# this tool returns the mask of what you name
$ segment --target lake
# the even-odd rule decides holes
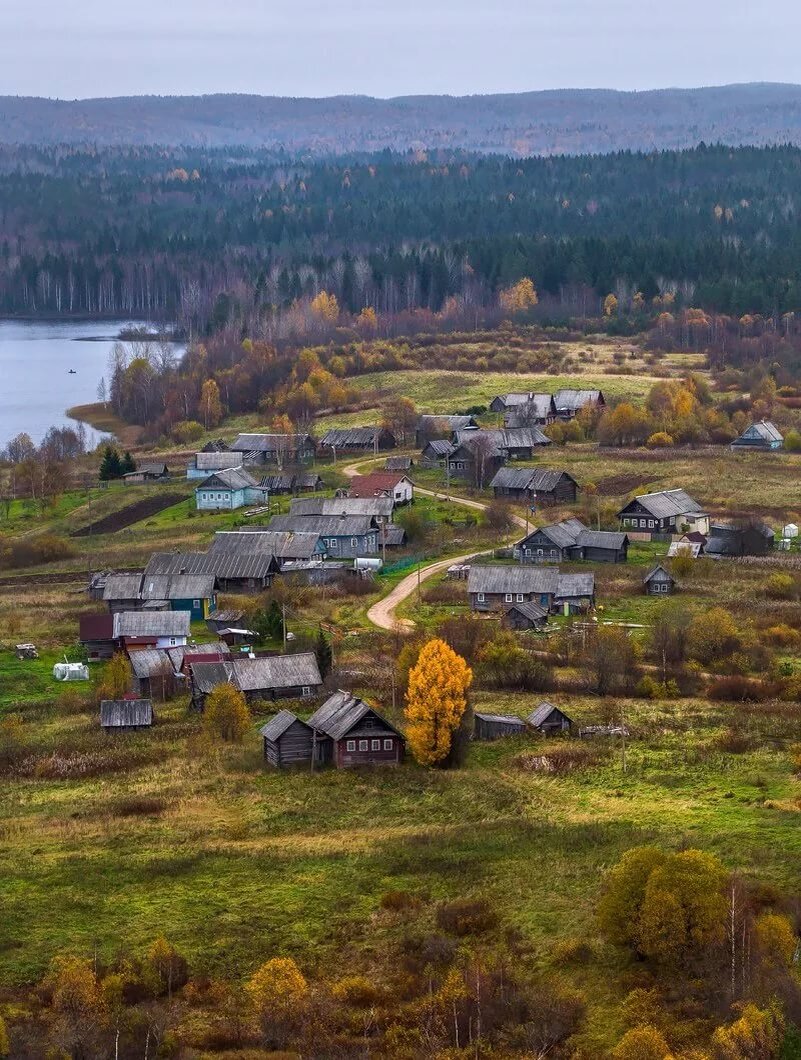
[[[107,374],[109,354],[122,328],[136,326],[129,321],[72,322],[0,321],[0,448],[20,432],[27,432],[37,444],[52,425],[76,424],[64,415],[67,408],[96,401],[98,384]],[[100,435],[87,428],[89,445],[95,444]]]

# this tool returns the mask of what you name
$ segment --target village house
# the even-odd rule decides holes
[[[266,724],[259,730],[263,740],[263,752],[265,761],[270,765],[277,768],[296,766],[310,766],[314,744],[314,730],[305,722],[288,710],[282,709]]]
[[[565,560],[586,560],[598,562],[626,563],[629,541],[626,533],[590,530],[579,519],[571,518],[558,523],[536,528],[514,546],[514,558],[524,563],[559,562]]]
[[[388,430],[379,426],[365,426],[361,427],[330,429],[320,440],[320,449],[331,453],[335,456],[342,453],[373,453],[396,448],[396,440],[394,435]]]
[[[191,617],[189,611],[155,611],[118,612],[113,615],[112,638],[116,646],[129,652],[146,648],[165,648],[185,645],[189,637]]]
[[[686,533],[690,531],[697,531],[703,534],[707,533],[709,528],[708,516],[691,496],[682,489],[673,489],[637,496],[618,512],[618,516],[624,529],[660,534]]]
[[[570,613],[586,610],[594,605],[595,597],[594,574],[564,574],[554,567],[489,564],[472,564],[469,572],[467,588],[471,609],[475,611],[505,611],[514,604],[533,602],[548,612],[563,611]]]
[[[195,453],[187,465],[187,479],[206,479],[213,473],[234,468],[242,468],[242,458],[240,453],[233,453],[227,450],[221,451],[209,451],[211,452],[202,451]]]
[[[242,433],[231,443],[230,450],[241,457],[241,463],[247,467],[271,464],[281,467],[288,464],[295,464],[311,461],[315,456],[318,447],[315,439],[308,433],[289,434],[285,433]]]
[[[109,575],[106,581],[102,596],[112,614],[123,611],[156,610],[190,611],[193,620],[205,619],[216,607],[216,582],[214,573],[189,572],[185,570],[156,570],[160,561],[151,559],[155,566],[142,574]],[[164,565],[170,567],[169,559]]]
[[[533,601],[526,601],[512,604],[501,614],[500,623],[504,628],[518,632],[522,632],[543,628],[547,625],[549,611]]]
[[[491,741],[510,736],[519,735],[525,732],[525,724],[520,718],[512,715],[502,715],[474,712],[474,724],[473,739],[477,741]]]
[[[140,463],[135,470],[124,474],[122,477],[124,484],[138,484],[162,480],[169,478],[170,472],[168,467],[165,463],[157,462],[149,462],[147,463]]]
[[[142,605],[141,587],[142,583],[142,572],[135,573],[110,573],[105,577],[101,594],[101,598],[112,614],[121,611],[133,611],[141,609]],[[165,602],[165,610],[167,606]]]
[[[603,409],[606,405],[605,399],[601,390],[597,389],[584,390],[560,389],[553,395],[558,419],[565,421],[572,419],[584,408],[588,406],[593,406]]]
[[[105,700],[101,702],[100,723],[105,732],[129,732],[151,727],[154,719],[152,702],[149,700],[123,699],[121,700]]]
[[[89,662],[103,661],[112,658],[115,650],[115,645],[113,633],[113,615],[107,611],[100,613],[84,613],[79,616],[79,640],[85,651]]]
[[[414,494],[413,482],[404,474],[388,472],[376,472],[371,474],[356,476],[350,480],[349,489],[349,497],[362,499],[369,498],[388,498],[392,500],[395,507],[402,506],[413,502]]]
[[[249,504],[263,505],[269,500],[269,491],[258,483],[243,467],[215,471],[195,489],[196,506],[197,510],[235,510]]]
[[[131,652],[129,658],[132,674],[132,688],[141,698],[164,700],[170,697],[178,687],[183,687],[183,676],[177,675],[174,663],[167,651],[154,648],[147,648]]]
[[[260,480],[260,486],[268,490],[271,495],[293,495],[301,493],[316,492],[325,488],[322,478],[316,472],[285,472],[264,476]]]
[[[452,440],[457,447],[467,443],[476,444],[475,439],[482,439],[504,454],[508,460],[531,460],[540,448],[551,444],[550,440],[537,426],[506,429],[468,429],[455,432]]]
[[[759,422],[752,424],[736,439],[732,442],[730,447],[733,451],[748,450],[774,451],[782,448],[784,443],[783,437],[773,423],[764,419]]]
[[[542,468],[523,468],[506,466],[498,469],[490,484],[495,496],[500,498],[505,497],[534,504],[549,505],[575,503],[577,497],[578,485],[575,479],[567,472]]]
[[[504,426],[508,428],[517,428],[535,426],[546,426],[554,422],[556,418],[556,409],[552,395],[547,394],[531,393],[527,401],[516,403],[506,409],[504,416]],[[517,397],[521,395],[507,395]]]
[[[723,558],[764,555],[775,549],[775,533],[771,527],[757,520],[749,520],[742,523],[712,523],[709,529],[709,535],[703,550],[705,555],[715,558]]]
[[[646,594],[659,596],[670,595],[674,593],[676,589],[676,584],[675,580],[668,570],[659,563],[649,571],[645,576],[643,580],[644,590]]]
[[[371,495],[366,497],[333,497],[295,498],[290,503],[289,515],[293,517],[324,516],[328,517],[353,516],[361,516],[373,519],[376,525],[390,520],[396,503],[392,497]]]
[[[320,535],[308,529],[301,531],[278,531],[257,527],[252,527],[231,531],[217,531],[210,547],[210,553],[216,555],[222,554],[231,555],[238,553],[245,555],[256,553],[275,557],[280,571],[288,564],[300,561],[319,564],[327,557],[327,549]]]
[[[322,681],[314,652],[305,652],[288,655],[260,656],[255,658],[233,657],[229,660],[189,662],[187,667],[189,676],[192,704],[195,709],[203,710],[208,696],[218,685],[228,683],[241,691],[249,703],[264,700],[272,701],[282,698],[308,698],[313,696],[321,689]]]
[[[454,451],[456,447],[449,439],[435,439],[426,443],[421,452],[419,462],[422,467],[433,468],[444,465],[445,461]]]
[[[546,735],[553,735],[560,732],[569,732],[573,724],[568,715],[551,703],[544,701],[528,716],[527,723],[531,728]]]
[[[417,448],[422,448],[430,441],[440,439],[450,439],[455,432],[467,428],[474,428],[479,425],[472,415],[452,415],[448,414],[440,415],[425,414],[420,416],[415,429],[415,444]]]
[[[338,690],[329,697],[308,720],[308,724],[315,733],[315,763],[332,764],[339,768],[362,766],[397,765],[404,759],[405,737],[373,707],[346,691]]]
[[[280,564],[274,556],[264,552],[252,552],[238,551],[226,552],[217,550],[206,553],[185,552],[177,553],[156,553],[152,555],[145,570],[143,581],[147,584],[149,576],[206,576],[214,579],[214,587],[221,592],[242,593],[262,592],[271,586],[273,575],[280,570]],[[214,609],[209,607],[209,614],[196,615],[193,600],[193,618],[203,617],[207,619]]]
[[[354,558],[362,556],[378,555],[380,547],[380,534],[374,519],[368,515],[297,516],[289,514],[274,517],[269,524],[269,529],[275,531],[301,532],[314,533],[324,542],[325,548],[329,556],[337,558]]]
[[[457,445],[452,445],[445,458],[445,463],[449,477],[467,480],[471,484],[482,489],[507,459],[507,452],[499,447],[482,431],[482,437],[473,437]],[[428,452],[439,443],[433,442],[425,448]]]

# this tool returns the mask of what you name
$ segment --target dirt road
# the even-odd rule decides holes
[[[449,557],[424,566],[403,578],[386,597],[374,604],[367,612],[368,619],[379,628],[389,631],[408,631],[414,628],[414,623],[408,619],[399,619],[395,613],[397,607],[417,590],[419,584],[452,565],[466,562],[473,558],[475,552]],[[453,494],[434,491],[415,486],[415,492],[438,499],[449,501],[470,508],[482,511],[489,507],[486,503],[460,497]],[[366,464],[378,462],[362,460],[341,469],[346,476],[353,477],[362,473],[362,469]],[[528,525],[525,519],[514,514],[512,518],[517,526],[526,529]],[[517,539],[517,534],[501,544],[507,544]]]

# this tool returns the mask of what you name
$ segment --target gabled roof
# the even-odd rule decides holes
[[[383,527],[381,540],[388,546],[402,546],[406,541],[407,536],[406,531],[403,527],[397,524],[388,524]]]
[[[560,574],[555,595],[557,599],[563,599],[592,597],[595,592],[595,573],[587,572]]]
[[[173,600],[210,599],[214,596],[215,582],[215,574],[196,574],[172,573],[163,575],[143,574],[140,598],[145,601],[154,600]]]
[[[354,476],[349,482],[349,492],[350,498],[378,498],[384,492],[392,493],[397,486],[401,483],[410,481],[406,475],[402,473],[384,471],[372,473],[367,475]]]
[[[510,410],[507,414],[505,422],[508,427],[519,425],[524,426],[527,419],[539,419],[544,420],[554,416],[556,412],[556,407],[552,395],[543,393],[531,393],[527,395],[507,395],[507,398],[512,397],[516,398],[525,396],[527,400],[515,402],[511,404],[507,401],[506,407]]]
[[[368,515],[357,515],[301,516],[289,514],[274,517],[269,524],[269,529],[274,531],[305,532],[315,533],[319,537],[363,536],[376,531],[372,524],[372,517]]]
[[[408,471],[412,466],[412,461],[411,457],[405,456],[391,456],[386,459],[384,467],[389,471]]]
[[[661,564],[657,564],[646,574],[643,580],[644,583],[648,583],[653,578],[660,572],[672,581],[675,580],[668,570]]]
[[[546,701],[542,701],[526,719],[529,725],[535,728],[541,725],[556,711],[562,714],[567,720],[572,722],[566,713],[562,709]]]
[[[446,439],[432,439],[427,442],[423,449],[424,454],[428,450],[432,455],[445,457],[454,451],[455,447],[451,441]]]
[[[151,556],[144,574],[144,582],[156,575],[171,575],[175,581],[176,587],[182,584],[176,580],[178,575],[193,575],[224,579],[249,578],[259,579],[267,577],[276,567],[274,556],[266,552],[259,552],[255,548],[250,552],[240,550],[227,552],[222,550],[212,551],[208,553],[156,553]],[[199,593],[189,593],[185,595],[179,594],[169,598],[197,598]]]
[[[277,689],[308,686],[313,687],[321,685],[322,681],[315,654],[311,652],[255,658],[234,658],[232,662],[235,682],[242,692],[276,688]]]
[[[563,478],[569,479],[575,483],[575,479],[568,473],[564,471],[542,468],[521,468],[510,466],[504,466],[497,471],[490,484],[492,488],[514,489],[547,492],[553,491],[559,484]]]
[[[487,722],[496,723],[509,725],[522,730],[524,727],[524,722],[517,716],[511,715],[491,714],[476,711],[473,716]]]
[[[454,431],[468,427],[476,422],[472,415],[450,414],[424,414],[419,417],[417,425],[417,431],[424,431],[427,429],[440,429]]]
[[[262,553],[282,559],[308,559],[320,552],[320,535],[308,527],[301,531],[281,531],[255,527],[231,531],[216,531],[210,550],[212,554],[241,552],[246,553]]]
[[[187,665],[190,672],[194,689],[201,694],[211,693],[216,686],[223,684],[231,684],[235,686],[233,662],[220,660],[216,661],[188,662]]]
[[[767,442],[783,442],[783,437],[773,423],[769,421],[763,420],[752,424],[740,435],[740,439],[758,439]]]
[[[329,697],[308,720],[308,725],[335,740],[339,740],[355,727],[367,713],[373,713],[390,729],[403,739],[403,734],[367,703],[344,690],[338,690]]]
[[[363,426],[350,428],[332,429],[326,432],[320,441],[320,445],[341,447],[354,446],[368,446],[374,444],[377,438],[383,435],[388,435],[392,437],[391,433],[379,426]]]
[[[523,601],[514,603],[510,605],[509,610],[517,612],[533,622],[537,622],[548,616],[548,611],[533,601]]]
[[[202,482],[196,489],[201,490],[216,489],[235,490],[253,488],[258,485],[254,477],[242,467],[234,467],[215,472]]]
[[[525,448],[551,444],[551,441],[538,426],[495,429],[467,429],[454,432],[454,441],[459,445],[468,443],[477,438],[490,440],[498,449]]]
[[[135,677],[139,679],[146,679],[154,676],[169,675],[175,673],[172,661],[165,650],[152,648],[131,652],[129,659],[132,671]]]
[[[575,543],[577,547],[589,548],[590,547],[614,550],[620,550],[628,540],[626,533],[611,531],[601,531],[589,529],[584,529],[578,536]]]
[[[318,497],[292,498],[289,515],[294,516],[340,516],[345,515],[352,516],[389,517],[395,508],[392,498],[369,496],[367,497],[344,497],[340,498]]]
[[[553,396],[549,394],[537,392],[513,392],[499,396],[502,401],[507,408],[513,408],[532,404],[546,410],[551,409],[553,405]]]
[[[468,593],[480,592],[493,594],[506,593],[532,593],[555,594],[558,586],[560,573],[558,568],[514,565],[492,565],[472,564],[468,577]]]
[[[111,574],[107,576],[103,592],[103,601],[124,600],[138,600],[140,596],[142,573],[127,574]]]
[[[587,404],[603,402],[603,392],[597,389],[586,390],[560,389],[554,395],[554,402],[558,411],[578,411]]]
[[[153,709],[151,700],[103,700],[101,704],[101,726],[114,728],[152,725],[153,719]]]
[[[679,488],[641,495],[637,495],[634,499],[650,514],[657,518],[668,518],[703,511],[702,507],[685,491]],[[628,504],[620,512],[626,511]]]
[[[307,723],[298,718],[294,713],[286,709],[282,709],[269,721],[259,730],[262,737],[272,742],[277,740],[296,722],[307,728],[310,728]]]
[[[119,612],[113,616],[113,639],[124,637],[189,637],[191,615],[189,611],[136,611],[134,612]]]
[[[193,460],[195,469],[209,471],[224,470],[234,467],[241,466],[241,454],[227,451],[216,451],[208,452],[202,451],[195,454]]]
[[[539,532],[559,548],[566,549],[575,545],[580,535],[587,530],[586,526],[579,520],[575,518],[570,518],[557,523],[537,528],[518,544],[522,545],[535,534]]]
[[[312,447],[316,446],[314,439],[307,433],[290,434],[272,433],[245,433],[239,435],[230,446],[231,450],[244,453],[257,452],[284,452],[293,451],[307,446]]]

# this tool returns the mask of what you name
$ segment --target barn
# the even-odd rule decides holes
[[[525,731],[525,723],[518,717],[510,715],[500,715],[475,712],[474,717],[474,726],[473,739],[479,741],[490,741],[515,735],[519,735]]]
[[[314,746],[314,730],[289,710],[283,709],[259,730],[263,740],[264,758],[270,765],[278,768],[299,765],[310,765]]]
[[[573,724],[570,718],[556,706],[548,702],[543,702],[527,717],[527,722],[530,727],[544,734],[549,735],[561,732],[568,732]]]
[[[125,699],[121,700],[105,700],[101,702],[101,712],[100,723],[105,732],[128,732],[151,727],[153,723],[153,712],[152,701],[147,699],[133,700]]]

